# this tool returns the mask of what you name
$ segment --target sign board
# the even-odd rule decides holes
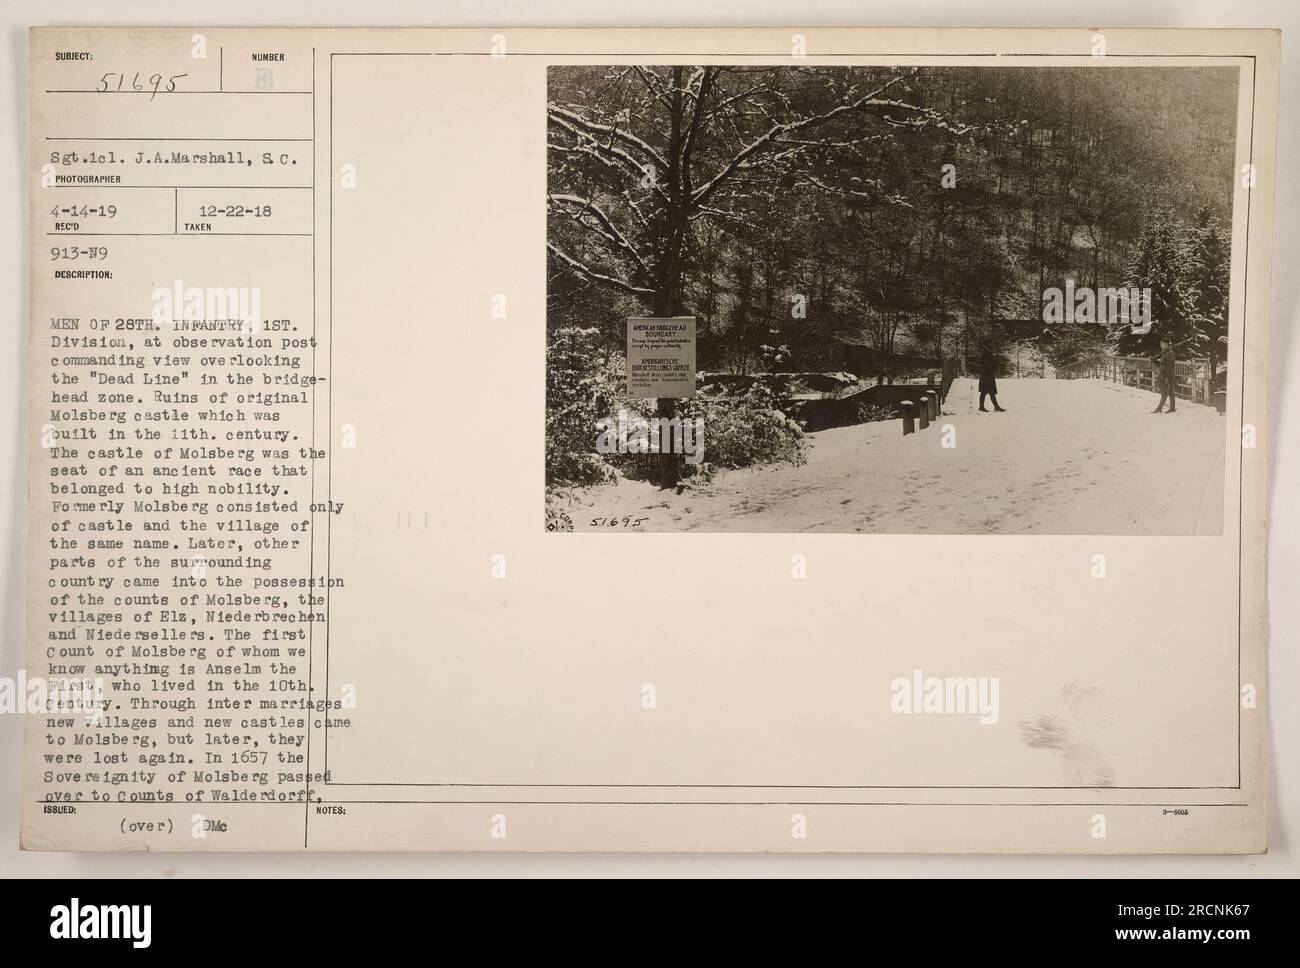
[[[693,396],[695,389],[696,334],[694,317],[649,318],[631,316],[627,321],[627,336],[626,351],[628,392],[631,397],[681,399]]]

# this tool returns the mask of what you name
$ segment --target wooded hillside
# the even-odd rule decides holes
[[[1205,352],[1224,332],[1236,114],[1236,72],[1225,68],[1005,68],[679,67],[551,67],[548,115],[548,327],[596,328],[611,351],[621,347],[625,316],[696,314],[700,326],[699,367],[744,373],[770,366],[774,348],[784,347],[782,368],[877,373],[958,354],[975,340],[1007,341],[1006,321],[1041,319],[1043,290],[1071,279],[1079,286],[1152,286],[1156,328],[1148,337],[1123,336],[1123,351],[1149,351],[1165,332]],[[1060,357],[1095,350],[1096,338],[1052,331],[1041,339]]]

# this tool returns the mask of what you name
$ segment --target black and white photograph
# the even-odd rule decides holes
[[[1225,456],[1239,431],[1224,415],[1238,378],[1230,372],[1232,224],[1237,171],[1239,69],[1225,66],[1108,66],[1100,56],[1096,66],[551,66],[547,75],[546,521],[548,530],[994,534],[1218,535],[1223,532]]]

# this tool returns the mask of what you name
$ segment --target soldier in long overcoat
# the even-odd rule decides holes
[[[1157,407],[1152,413],[1161,413],[1167,399],[1169,404],[1168,413],[1174,413],[1176,404],[1176,355],[1170,340],[1166,338],[1161,340],[1161,353],[1154,359],[1158,366],[1156,377],[1157,386],[1161,394],[1160,400]]]
[[[985,403],[986,396],[992,399],[994,412],[1004,412],[1005,408],[1000,406],[997,399],[998,390],[996,380],[997,360],[988,345],[983,345],[981,354],[978,390],[980,395],[979,410],[983,412],[988,412]]]

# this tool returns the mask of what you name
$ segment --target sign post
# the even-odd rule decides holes
[[[667,431],[674,417],[674,400],[688,398],[694,395],[696,378],[696,330],[694,317],[628,317],[627,322],[626,345],[627,384],[629,396],[656,400],[657,430],[660,458],[660,488],[674,489],[679,481],[678,455],[672,451],[671,442],[674,436]]]

